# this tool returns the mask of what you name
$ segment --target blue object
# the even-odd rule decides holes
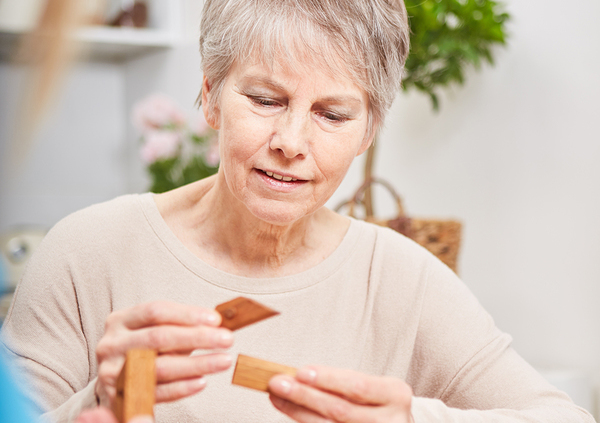
[[[2,345],[0,340],[0,421],[14,423],[32,423],[37,421],[36,414],[33,412],[32,405],[23,394],[15,381],[15,376],[11,368],[9,359],[4,351],[4,345]],[[0,278],[0,292],[3,291],[4,280]]]
[[[0,360],[0,414],[2,422],[19,423],[30,423],[35,422],[34,412],[32,414],[30,405],[15,384],[12,375],[6,365],[7,361],[3,353]]]

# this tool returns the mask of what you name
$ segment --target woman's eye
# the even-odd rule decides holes
[[[322,112],[321,115],[327,120],[333,123],[342,123],[348,120],[348,118],[344,116],[335,113],[327,112]]]
[[[277,101],[267,98],[259,97],[249,96],[252,102],[259,105],[268,107],[277,105],[278,103]]]

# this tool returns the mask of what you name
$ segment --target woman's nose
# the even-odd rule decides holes
[[[273,150],[278,150],[287,158],[291,159],[299,156],[306,157],[309,151],[310,129],[310,117],[306,116],[287,114],[286,116],[282,116],[278,121],[276,129],[270,141],[270,148]]]

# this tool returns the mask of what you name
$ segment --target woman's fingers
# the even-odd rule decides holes
[[[275,395],[270,394],[269,398],[274,406],[281,412],[287,415],[295,421],[305,423],[331,423],[331,420],[325,418],[306,408],[289,401],[283,399]]]
[[[104,336],[97,345],[96,352],[99,362],[108,357],[125,354],[129,349],[138,348],[154,349],[159,353],[181,353],[188,352],[198,349],[230,348],[233,343],[233,335],[228,329],[205,326],[195,326],[191,327],[185,326],[162,325],[131,331],[126,330],[113,332]]]
[[[104,407],[97,407],[97,408],[86,410],[81,413],[77,418],[76,423],[118,423],[117,419],[109,409]],[[136,416],[131,419],[126,423],[153,423],[154,419],[150,416]]]
[[[117,419],[109,409],[104,407],[98,407],[93,409],[88,410],[84,410],[77,418],[76,423],[118,423]]]
[[[232,365],[232,358],[226,354],[219,353],[189,357],[164,355],[157,358],[156,361],[157,383],[162,384],[184,379],[201,378],[203,375],[215,373],[226,370]]]
[[[311,386],[340,395],[355,403],[373,405],[383,405],[400,401],[412,398],[412,392],[409,386],[400,379],[389,377],[373,376],[350,370],[316,366],[300,368],[296,377],[300,381]]]
[[[365,411],[362,405],[354,404],[341,397],[329,393],[300,383],[292,377],[280,375],[272,378],[269,384],[271,393],[304,409],[302,410],[289,404],[282,403],[280,405],[285,413],[301,422],[305,422],[320,421],[315,417],[320,416],[328,421],[339,422],[359,422],[370,421],[369,416]],[[291,414],[295,414],[294,418]]]
[[[411,418],[410,410],[412,393],[409,387],[401,380],[392,378],[371,376],[352,371],[321,367],[312,367],[299,370],[296,378],[280,375],[273,377],[269,383],[269,389],[272,395],[279,397],[285,401],[275,400],[274,405],[283,412],[300,422],[321,422],[320,418],[335,422],[387,422],[392,421],[409,422]]]
[[[221,317],[219,313],[214,310],[167,301],[156,301],[137,305],[129,309],[115,313],[125,327],[133,330],[152,326],[163,325],[180,325],[187,326],[204,325],[216,327],[220,325],[221,321]]]
[[[162,355],[157,357],[156,362],[157,383],[156,392],[156,402],[174,401],[196,393],[202,390],[206,384],[202,376],[226,370],[232,365],[232,359],[229,355],[222,353],[190,356],[172,355]],[[109,406],[116,395],[116,384],[124,359],[105,360],[99,370],[98,378],[102,385],[102,390],[98,394],[103,405]]]
[[[224,370],[230,367],[232,361],[224,354],[202,357],[189,357],[191,351],[229,348],[233,343],[233,337],[230,330],[218,327],[221,322],[221,316],[216,311],[172,302],[158,301],[138,305],[111,313],[106,322],[105,334],[96,346],[96,354],[98,362],[98,380],[94,389],[102,405],[110,406],[116,395],[116,381],[125,360],[125,355],[128,350],[137,348],[152,349],[158,352],[157,365],[159,376],[157,391],[157,401],[169,401],[182,398],[197,392],[203,388],[205,382],[198,379],[203,375]]]
[[[196,379],[183,380],[157,385],[155,398],[156,402],[166,402],[178,400],[197,393],[204,389],[206,385],[206,380],[203,378],[194,378]]]
[[[228,348],[233,344],[233,336],[231,331],[227,329],[204,326],[187,327],[166,325],[161,325],[129,332],[126,340],[124,339],[121,344],[127,349],[136,348],[148,348],[156,350],[159,354],[162,353],[190,351],[197,349],[205,349]]]
[[[216,311],[170,302],[158,301],[137,305],[125,310],[121,310],[113,313],[107,318],[105,334],[97,346],[97,354],[100,362],[102,358],[123,354],[128,350],[134,348],[147,348],[156,350],[158,353],[187,352],[197,349],[229,348],[232,344],[233,338],[231,332],[224,328],[218,328],[221,317]]]

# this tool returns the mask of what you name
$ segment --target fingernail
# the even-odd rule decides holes
[[[150,416],[149,416],[143,415],[145,416],[136,416],[131,419],[128,423],[154,423],[154,419]]]
[[[203,389],[206,385],[207,383],[205,379],[204,378],[201,378],[191,381],[193,388],[198,389]]]
[[[219,330],[215,335],[215,341],[220,344],[225,344],[229,345],[231,343],[233,339],[233,335],[230,331],[226,330]]]
[[[288,380],[284,379],[280,379],[273,382],[271,382],[275,392],[279,392],[284,394],[288,394],[291,392],[292,386],[291,382]]]
[[[299,381],[307,383],[311,383],[311,384],[315,382],[317,377],[317,371],[312,368],[302,368],[297,371],[297,375],[296,376]]]
[[[212,369],[216,371],[218,370],[222,370],[230,367],[233,361],[232,357],[231,357],[227,355],[222,355],[220,356],[215,357],[210,361],[211,367]]]
[[[229,367],[231,366],[233,362],[233,358],[231,356],[227,355],[223,356],[222,355],[220,362],[221,367]]]
[[[203,312],[200,317],[201,324],[202,323],[203,323],[211,325],[216,325],[219,319],[218,315],[214,312]]]

